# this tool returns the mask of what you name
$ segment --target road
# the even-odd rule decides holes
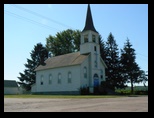
[[[55,99],[49,98],[51,99],[45,98],[4,98],[4,112],[148,112],[148,96],[141,96],[139,97],[127,97],[109,98],[102,98],[76,99],[63,99],[61,98],[57,99],[53,98]]]

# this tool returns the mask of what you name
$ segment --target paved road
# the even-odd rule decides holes
[[[81,99],[56,99],[40,98],[42,99],[36,98],[4,98],[4,112],[148,112],[148,96],[142,96],[140,97],[129,97],[111,98],[99,98]]]

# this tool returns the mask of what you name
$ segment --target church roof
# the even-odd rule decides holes
[[[89,56],[87,55],[81,55],[80,52],[74,52],[76,53],[71,53],[62,55],[49,58],[45,61],[45,65],[39,65],[35,70],[35,71],[47,69],[62,67],[76,65],[80,64]]]
[[[95,28],[93,24],[93,21],[91,13],[90,5],[88,3],[87,14],[86,19],[85,26],[82,32],[87,30],[91,30],[98,33]]]

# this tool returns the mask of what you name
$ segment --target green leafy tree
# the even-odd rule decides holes
[[[111,34],[113,33],[110,33],[107,39],[105,51],[106,51],[106,55],[105,60],[104,60],[108,68],[106,70],[107,77],[106,80],[107,83],[106,83],[108,87],[109,88],[113,90],[115,90],[117,88],[123,88],[125,87],[125,83],[123,77],[121,75],[120,61],[119,52],[118,45],[116,44],[116,40],[115,40],[113,35]]]
[[[60,32],[57,33],[56,36],[51,36],[50,34],[48,38],[46,38],[46,46],[49,52],[52,53],[53,56],[61,55],[74,52],[79,51],[80,47],[80,33],[82,33],[78,30],[72,30],[70,29]]]
[[[32,59],[27,59],[27,63],[25,64],[24,64],[26,68],[23,73],[19,72],[20,76],[19,78],[18,76],[19,81],[18,83],[26,90],[28,91],[31,90],[31,84],[32,86],[35,82],[36,75],[35,68],[39,66],[40,64],[42,65],[46,64],[43,62],[47,59],[48,55],[48,52],[46,48],[40,43],[38,43],[38,44],[34,46],[34,48],[31,52],[30,54],[31,58]]]
[[[135,49],[131,47],[133,46],[132,45],[129,40],[130,39],[127,39],[125,45],[124,43],[124,47],[122,51],[121,49],[121,65],[123,76],[123,77],[128,81],[126,82],[131,84],[131,93],[135,92],[134,91],[134,83],[139,83],[141,80],[138,78],[141,76],[142,72],[139,67],[138,64],[137,64],[135,59],[136,59]]]

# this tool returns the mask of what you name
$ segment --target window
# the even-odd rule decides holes
[[[94,51],[97,51],[97,49],[95,45],[94,47]]]
[[[103,79],[103,70],[101,68],[101,79]]]
[[[94,64],[97,69],[98,64],[97,59],[97,54],[95,52],[95,59]]]
[[[58,76],[58,84],[61,84],[61,73],[59,73]]]
[[[103,70],[101,68],[101,74],[103,74]]]
[[[71,81],[72,77],[71,72],[68,72],[68,83],[69,83],[73,82]]]
[[[88,35],[84,35],[84,43],[88,42]]]
[[[101,79],[103,79],[103,75],[101,75]]]
[[[97,67],[97,61],[95,59],[95,63],[94,61],[95,64],[96,69]]]
[[[96,40],[95,35],[92,35],[92,40],[95,44]]]
[[[49,84],[52,84],[52,75],[50,73],[49,78]]]
[[[41,79],[40,84],[43,85],[43,75],[41,75]]]
[[[87,69],[88,68],[84,67],[84,72],[83,70],[84,74],[84,78],[87,78]]]

